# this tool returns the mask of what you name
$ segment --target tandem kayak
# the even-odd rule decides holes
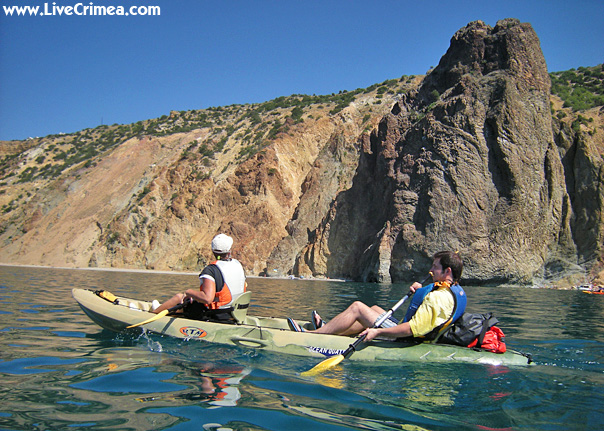
[[[341,354],[354,342],[355,338],[344,336],[317,334],[291,331],[285,318],[280,318],[240,315],[238,323],[229,324],[207,321],[192,320],[172,315],[165,316],[136,328],[127,329],[128,326],[137,324],[157,315],[150,312],[150,302],[111,295],[113,302],[103,298],[96,291],[74,288],[72,292],[73,297],[88,317],[101,327],[115,332],[134,331],[141,333],[142,328],[150,332],[188,340],[199,340],[209,342],[322,359]],[[370,361],[380,360],[391,361],[418,361],[441,362],[454,361],[498,365],[527,365],[532,362],[529,355],[509,350],[501,354],[452,345],[379,340],[374,340],[369,343],[361,343],[355,352],[348,357],[349,360]],[[299,321],[300,326],[310,329],[310,322]]]

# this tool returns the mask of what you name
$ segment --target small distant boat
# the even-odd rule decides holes
[[[113,295],[111,300],[102,298],[97,291],[74,288],[72,292],[73,297],[91,320],[106,329],[116,332],[128,331],[139,332],[144,328],[148,331],[177,338],[204,341],[295,355],[312,357],[320,359],[342,354],[356,339],[351,337],[290,331],[287,319],[247,315],[247,306],[246,313],[235,316],[237,323],[230,324],[207,321],[192,320],[172,315],[165,316],[135,328],[127,329],[128,326],[140,323],[155,315],[149,312],[152,303]],[[365,361],[384,360],[392,361],[465,362],[498,365],[529,365],[532,361],[530,356],[510,349],[500,354],[453,345],[424,343],[409,343],[398,341],[374,340],[369,343],[362,343],[348,359]],[[311,323],[299,321],[301,325],[309,329]]]
[[[595,291],[587,290],[583,290],[584,293],[591,294],[604,294],[604,290]]]
[[[575,286],[573,288],[584,292],[590,294],[604,294],[604,287],[600,286],[596,286],[593,282],[595,279],[587,283]]]

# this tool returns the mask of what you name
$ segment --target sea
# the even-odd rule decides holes
[[[508,348],[532,354],[534,366],[498,366],[462,363],[362,361],[345,360],[338,366],[314,378],[300,375],[318,363],[318,359],[266,352],[248,347],[216,345],[199,341],[174,339],[155,334],[134,335],[107,331],[92,323],[71,296],[73,288],[110,290],[114,294],[148,300],[166,300],[174,293],[199,286],[196,274],[0,266],[0,430],[13,430],[383,430],[604,430],[604,295],[592,295],[576,290],[535,289],[519,286],[466,288],[469,312],[492,312],[499,320]],[[356,300],[389,308],[408,292],[409,283],[379,284],[333,281],[248,278],[252,299],[249,314],[308,320],[315,309],[327,320]],[[402,316],[405,306],[394,315]]]

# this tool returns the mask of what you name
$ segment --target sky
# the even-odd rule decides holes
[[[604,63],[604,0],[496,0],[467,1],[375,0],[57,0],[0,0],[0,140],[22,139],[60,133],[70,133],[104,124],[126,124],[167,115],[172,110],[182,111],[235,104],[257,103],[292,94],[328,94],[365,87],[404,75],[425,74],[444,55],[455,32],[472,21],[481,20],[494,27],[499,19],[514,18],[531,23],[537,34],[550,72]],[[89,4],[96,6],[122,6],[127,13],[133,5],[139,13],[159,5],[160,15],[112,16],[65,14],[69,5],[82,14]],[[38,6],[51,15],[26,16],[8,15],[6,8],[11,6]]]

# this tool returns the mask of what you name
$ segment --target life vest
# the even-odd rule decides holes
[[[454,302],[454,308],[452,313],[448,320],[435,328],[430,332],[421,337],[422,339],[429,340],[436,340],[443,331],[464,314],[467,302],[466,294],[459,284],[456,283],[452,285],[446,282],[436,282],[416,290],[413,296],[412,300],[404,318],[402,322],[408,322],[415,314],[420,305],[422,304],[426,296],[432,291],[444,285],[449,287],[449,291],[453,294]]]
[[[223,286],[216,286],[216,292],[214,300],[208,307],[209,309],[229,308],[233,300],[237,298],[246,291],[247,285],[244,272],[240,263],[235,259],[228,260],[218,260],[210,264],[217,267],[222,275],[224,282]]]

